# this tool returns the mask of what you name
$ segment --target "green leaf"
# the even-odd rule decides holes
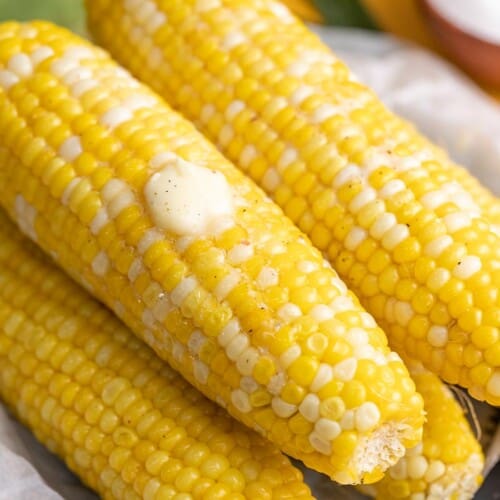
[[[358,0],[314,0],[315,5],[323,15],[327,23],[332,25],[354,27],[377,30],[377,26]]]
[[[15,20],[24,21],[36,19],[43,19],[51,21],[59,25],[67,27],[71,30],[81,34],[85,34],[85,18],[83,0],[0,0],[0,21]]]

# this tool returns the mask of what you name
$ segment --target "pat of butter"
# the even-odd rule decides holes
[[[172,158],[162,170],[153,174],[147,183],[144,191],[147,204],[151,215],[156,225],[160,228],[178,235],[191,235],[208,236],[219,232],[234,224],[234,203],[232,190],[223,174],[214,170],[196,165],[179,158]]]

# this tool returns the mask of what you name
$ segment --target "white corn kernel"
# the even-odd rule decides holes
[[[365,240],[367,236],[367,232],[362,227],[354,226],[349,232],[346,237],[344,241],[344,245],[347,250],[352,251],[356,250],[361,243]]]
[[[194,330],[190,336],[187,345],[189,351],[193,354],[197,355],[207,339],[207,337],[199,330]]]
[[[299,411],[304,417],[304,418],[310,422],[315,422],[319,417],[319,406],[320,402],[318,396],[314,394],[307,394],[299,406]]]
[[[12,72],[16,74],[20,78],[27,78],[31,76],[33,72],[33,65],[32,61],[29,56],[23,53],[19,53],[12,56],[9,60],[7,65],[7,69]]]
[[[223,300],[227,297],[240,281],[240,273],[237,269],[232,269],[228,274],[219,281],[214,290],[214,294],[219,301]]]
[[[258,389],[259,385],[252,376],[243,376],[240,381],[240,385],[241,389],[250,394],[254,392],[254,391]]]
[[[241,330],[239,322],[236,318],[231,318],[228,322],[219,335],[217,339],[219,343],[222,347],[226,347],[232,340]]]
[[[372,188],[369,187],[364,189],[353,198],[349,204],[349,212],[356,213],[358,212],[369,203],[377,198],[377,192]]]
[[[408,476],[407,466],[407,462],[406,458],[401,458],[396,464],[389,469],[389,474],[392,479],[399,480],[405,480]]]
[[[486,387],[487,392],[496,398],[500,398],[500,370],[496,369],[489,379],[487,384]]]
[[[272,400],[271,405],[274,412],[278,417],[284,418],[288,418],[294,414],[297,410],[297,406],[286,402],[279,397],[274,397]]]
[[[280,157],[278,161],[277,166],[278,170],[281,171],[297,160],[299,156],[296,149],[291,147],[287,147],[283,152]]]
[[[482,264],[481,259],[476,256],[464,256],[460,261],[453,270],[453,275],[458,278],[464,280],[469,278],[481,270]]]
[[[42,62],[46,59],[52,56],[54,53],[53,49],[51,47],[42,45],[32,52],[30,56],[33,66],[36,66]]]
[[[436,292],[448,282],[451,277],[451,273],[447,269],[441,268],[436,268],[430,275],[427,282],[427,286],[431,292]]]
[[[381,199],[386,199],[390,198],[397,193],[405,190],[406,186],[404,182],[399,179],[393,179],[388,182],[379,190],[378,195]]]
[[[354,347],[364,346],[369,344],[369,340],[367,332],[361,328],[354,327],[349,329],[346,335],[346,340]]]
[[[450,213],[443,217],[444,222],[449,232],[452,233],[456,232],[462,229],[470,226],[472,221],[471,217],[468,213],[464,212],[456,212],[454,213]]]
[[[32,240],[36,242],[37,240],[37,236],[35,228],[35,221],[37,216],[37,212],[36,208],[26,201],[26,199],[21,195],[17,195],[15,199],[15,217],[21,231]]]
[[[434,325],[429,330],[427,335],[427,339],[432,346],[437,347],[441,347],[445,346],[448,340],[448,332],[446,327]]]
[[[380,215],[375,221],[370,228],[370,233],[373,237],[377,239],[381,239],[385,234],[397,224],[397,220],[394,214],[387,212]]]
[[[373,429],[380,421],[380,412],[376,404],[372,402],[364,402],[360,407],[356,409],[355,414],[355,426],[358,431],[363,432]]]
[[[65,74],[62,80],[65,84],[71,87],[77,83],[91,78],[93,74],[90,68],[84,67],[77,67]]]
[[[313,87],[306,85],[301,85],[292,93],[290,97],[290,101],[293,106],[298,106],[307,98],[315,93],[315,91]]]
[[[324,418],[319,418],[315,424],[315,430],[318,435],[322,438],[329,441],[334,439],[339,436],[342,430],[339,424],[328,419]]]
[[[424,478],[426,482],[431,483],[435,481],[441,477],[446,471],[446,466],[442,461],[438,460],[434,460],[430,462],[428,467],[425,473]]]
[[[277,313],[278,316],[285,321],[291,321],[296,318],[297,318],[303,315],[300,309],[297,305],[291,303],[287,303],[278,310]]]
[[[84,95],[84,94],[89,91],[100,85],[97,81],[93,79],[82,80],[77,82],[71,86],[71,94],[77,99]]]
[[[99,120],[102,125],[112,130],[114,129],[123,123],[128,121],[132,119],[133,114],[128,108],[117,106],[112,108],[102,115]]]
[[[312,123],[316,124],[321,123],[325,121],[329,118],[336,115],[340,114],[340,110],[339,106],[335,106],[328,103],[324,103],[317,107],[314,111],[312,115]]]
[[[180,281],[170,294],[170,299],[173,304],[180,307],[188,296],[198,285],[198,283],[195,277],[186,277]]]
[[[240,389],[237,389],[231,392],[231,400],[236,409],[242,413],[247,413],[251,411],[252,407],[249,399],[248,394]]]
[[[248,347],[240,354],[236,360],[236,366],[238,370],[241,374],[245,376],[249,376],[253,373],[253,369],[259,358],[259,353],[256,349],[252,347]],[[231,343],[227,350],[231,349],[232,343]]]
[[[423,453],[423,443],[421,442],[415,446],[411,448],[407,449],[405,456],[408,457],[417,456],[421,456]]]
[[[225,118],[230,121],[234,119],[240,112],[246,108],[246,106],[244,102],[240,100],[234,100],[236,101],[232,101],[226,109],[225,114]]]
[[[246,350],[249,345],[249,340],[246,334],[237,334],[233,339],[226,347],[226,351],[228,358],[234,361]]]
[[[248,244],[238,244],[231,248],[231,249],[228,253],[228,257],[229,261],[233,264],[239,264],[245,262],[252,257],[254,253],[252,245]]]
[[[313,431],[309,437],[309,441],[315,450],[325,455],[331,455],[331,443],[320,436],[317,432]]]
[[[260,271],[259,275],[257,277],[257,285],[262,288],[267,288],[271,286],[276,286],[279,281],[278,275],[278,271],[272,267],[264,266]]]
[[[428,466],[428,462],[424,456],[418,456],[412,457],[407,458],[408,467],[408,476],[412,479],[418,479],[422,478],[427,470]]]
[[[281,366],[285,369],[293,363],[302,353],[301,349],[299,345],[293,345],[285,351],[280,357],[280,362]]]
[[[310,273],[317,269],[317,265],[314,262],[305,260],[303,261],[299,261],[297,264],[297,268],[300,272],[305,273]]]
[[[344,430],[350,430],[354,429],[355,425],[355,415],[353,410],[346,410],[342,416],[340,420],[340,425],[343,431]]]
[[[71,136],[64,141],[61,145],[59,149],[59,156],[64,160],[70,163],[74,161],[83,151],[82,145],[79,136]]]
[[[248,145],[245,145],[240,155],[239,160],[240,165],[244,168],[248,167],[252,162],[256,157],[257,159],[258,154],[257,150],[254,145],[250,144],[246,144]]]
[[[394,315],[397,322],[402,326],[406,326],[413,317],[414,316],[414,312],[412,307],[409,303],[401,301],[397,301],[394,307]]]
[[[199,360],[195,360],[193,364],[193,373],[197,381],[203,384],[206,384],[207,382],[210,371],[209,367],[206,364]]]
[[[144,234],[140,240],[137,246],[138,251],[142,254],[145,254],[152,245],[156,242],[164,240],[162,234],[154,229],[148,229]]]
[[[348,164],[348,165],[339,171],[335,177],[333,181],[333,187],[337,189],[341,187],[350,181],[357,178],[361,178],[361,169],[356,165],[352,164]]]
[[[318,368],[317,372],[310,386],[310,390],[313,392],[317,392],[325,385],[331,381],[333,377],[333,370],[331,366],[325,363],[321,363]]]
[[[438,258],[445,249],[453,243],[453,239],[448,235],[444,235],[435,239],[427,244],[424,249],[424,253],[430,257]]]
[[[309,311],[309,315],[316,321],[321,322],[329,320],[333,318],[334,314],[332,308],[326,305],[322,304],[317,304]]]
[[[1,87],[5,90],[9,90],[12,86],[19,82],[19,77],[14,73],[10,71],[4,70],[0,70],[0,87]]]
[[[357,361],[354,357],[350,357],[336,364],[333,368],[333,378],[343,381],[350,381],[354,377],[357,367]]]
[[[269,168],[265,173],[261,181],[264,189],[269,192],[273,192],[278,188],[281,183],[281,177],[278,171],[274,168]]]
[[[93,260],[91,265],[93,273],[101,277],[105,275],[109,268],[110,264],[109,259],[107,255],[104,251],[100,251]]]
[[[446,192],[442,190],[437,190],[424,194],[420,199],[420,201],[427,209],[432,210],[444,204],[448,201],[448,196]]]
[[[382,245],[385,249],[389,250],[393,250],[396,246],[405,240],[410,237],[410,232],[408,228],[405,224],[398,224],[393,226],[390,230],[385,233],[382,239]]]

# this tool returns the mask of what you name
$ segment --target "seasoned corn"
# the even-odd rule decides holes
[[[480,445],[473,434],[462,409],[448,388],[442,384],[438,377],[414,363],[408,363],[410,372],[418,390],[424,398],[426,414],[422,442],[412,449],[407,450],[406,455],[394,466],[390,468],[382,480],[372,485],[359,487],[362,491],[380,500],[394,500],[406,498],[413,500],[440,500],[444,499],[471,500],[481,483],[484,459]]]
[[[466,387],[473,397],[500,405],[500,241],[499,236],[500,202],[403,121],[392,115],[369,90],[359,83],[342,62],[280,4],[271,0],[88,0],[89,26],[94,35],[114,56],[194,122],[237,165],[262,186],[325,255],[344,280],[388,334],[392,348],[418,360],[448,382]]]
[[[282,450],[343,483],[372,482],[404,454],[404,446],[414,446],[420,438],[423,420],[422,401],[401,359],[387,347],[386,337],[321,255],[266,196],[189,124],[109,59],[105,53],[65,31],[46,23],[12,24],[0,26],[0,200],[17,224],[67,271],[119,315],[127,325],[203,393],[228,409],[230,413],[280,446]],[[342,428],[342,414],[348,410],[356,413],[355,430]],[[372,391],[372,380],[388,378],[382,392]]]
[[[221,409],[206,399],[129,332],[113,315],[92,299],[23,238],[4,214],[0,214],[0,395],[13,411],[51,451],[62,457],[74,472],[105,499],[152,500],[191,498],[205,499],[288,498],[313,499],[299,471],[270,443],[232,419]]]

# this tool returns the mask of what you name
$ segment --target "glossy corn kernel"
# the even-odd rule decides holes
[[[382,480],[372,485],[359,488],[364,492],[381,500],[411,499],[432,500],[446,499],[467,500],[472,498],[482,482],[481,475],[484,463],[481,446],[474,436],[462,409],[453,396],[450,390],[433,374],[413,363],[409,363],[410,372],[418,390],[424,398],[426,414],[422,442],[412,449],[407,450],[406,455],[394,466],[389,469]]]
[[[417,444],[423,423],[422,402],[401,359],[388,348],[385,336],[325,260],[271,201],[188,123],[108,58],[103,51],[47,23],[7,24],[0,27],[0,109],[0,199],[18,225],[76,279],[108,305],[139,336],[208,397],[225,407],[230,413],[280,446],[284,451],[341,482],[359,482],[378,474],[403,456],[404,447]],[[341,415],[320,416],[321,402],[332,395],[340,396],[357,416],[355,432],[341,428]],[[371,381],[387,370],[392,374],[383,394],[370,390]],[[347,431],[355,438],[346,449],[338,446]]]
[[[373,93],[360,84],[341,61],[279,3],[272,0],[178,0],[174,1],[88,0],[89,29],[113,55],[197,125],[234,163],[260,184],[325,255],[347,284],[386,331],[393,348],[419,360],[446,381],[466,387],[473,397],[500,405],[500,296],[498,292],[500,257],[499,223],[500,203],[470,175],[383,106]],[[465,353],[457,356],[456,346]]]
[[[81,479],[106,499],[142,499],[188,498],[207,499],[218,498],[247,499],[255,488],[259,488],[264,498],[273,498],[280,493],[287,498],[312,499],[311,495],[300,474],[276,448],[255,433],[235,421],[216,405],[206,399],[129,332],[112,314],[96,302],[53,265],[22,236],[2,211],[0,215],[0,374],[0,395],[21,421],[31,428],[39,440],[60,456]],[[225,496],[212,496],[210,492],[218,488],[227,492]]]

